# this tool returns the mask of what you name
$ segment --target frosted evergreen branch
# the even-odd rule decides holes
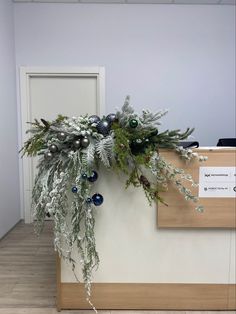
[[[111,163],[114,158],[114,141],[112,136],[108,136],[95,144],[95,149],[96,153],[99,157],[101,161],[105,166],[109,168],[111,167]]]
[[[142,187],[149,203],[156,201],[165,202],[160,196],[160,192],[166,191],[170,183],[175,185],[186,200],[197,202],[198,198],[192,194],[191,190],[185,187],[184,182],[189,182],[192,188],[197,186],[191,175],[165,161],[161,154],[160,148],[167,148],[177,153],[180,157],[188,162],[192,160],[199,161],[205,161],[207,157],[198,155],[196,151],[179,146],[179,142],[188,138],[194,130],[189,128],[183,132],[179,130],[167,130],[160,133],[158,128],[161,123],[161,119],[168,111],[164,110],[153,113],[148,110],[143,110],[141,115],[138,115],[130,104],[130,99],[128,95],[121,110],[105,118],[82,116],[69,118],[59,115],[54,121],[36,120],[32,123],[27,133],[31,136],[25,143],[21,151],[23,155],[34,156],[41,156],[38,165],[38,169],[32,194],[32,209],[36,220],[35,229],[38,234],[43,228],[46,215],[50,215],[54,222],[54,248],[66,262],[70,263],[76,278],[75,269],[76,262],[72,257],[72,250],[77,249],[87,295],[87,301],[96,312],[96,310],[90,299],[93,271],[99,266],[99,257],[96,249],[95,222],[95,201],[91,195],[91,177],[101,163],[107,168],[112,168],[116,173],[120,171],[128,176],[126,186]],[[197,209],[201,211],[202,207],[198,205]]]

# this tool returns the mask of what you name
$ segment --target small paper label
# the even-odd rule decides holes
[[[199,167],[199,197],[212,198],[224,197],[231,198],[236,196],[236,167]]]

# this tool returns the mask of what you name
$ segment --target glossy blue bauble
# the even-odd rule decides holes
[[[101,120],[97,125],[96,127],[98,132],[99,133],[103,135],[104,136],[108,135],[110,131],[111,127],[111,123],[109,121],[105,120]]]
[[[97,172],[96,171],[92,171],[92,173],[90,177],[88,177],[88,181],[91,182],[95,182],[97,180],[98,176]]]
[[[92,200],[95,206],[100,206],[103,202],[103,196],[100,194],[97,193],[92,196]]]
[[[108,114],[106,118],[107,121],[112,123],[113,122],[117,120],[116,114],[112,113],[110,114]]]
[[[75,185],[74,188],[73,186],[71,190],[73,193],[77,193],[78,189]]]

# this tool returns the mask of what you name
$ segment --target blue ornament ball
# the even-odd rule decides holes
[[[101,120],[97,125],[96,127],[98,132],[99,133],[103,135],[104,136],[108,135],[110,131],[111,127],[111,125],[109,121],[105,120]]]
[[[73,186],[71,190],[73,193],[77,193],[78,189],[76,186]]]
[[[92,173],[90,177],[88,177],[88,181],[91,182],[95,182],[97,180],[98,176],[97,172],[96,171],[92,171]]]
[[[100,206],[103,202],[103,196],[100,194],[97,193],[92,196],[92,200],[95,206]]]
[[[117,119],[116,114],[112,113],[110,115],[109,113],[106,117],[106,120],[112,123],[113,121],[114,123]]]

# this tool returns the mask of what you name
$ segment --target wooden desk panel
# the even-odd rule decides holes
[[[198,204],[204,205],[204,212],[200,213],[195,210],[196,204],[186,201],[184,198],[174,186],[170,186],[168,192],[162,193],[162,196],[168,205],[158,204],[158,227],[163,228],[236,228],[236,198],[200,198]],[[169,151],[162,151],[161,154],[165,159],[177,167],[184,169],[186,173],[191,174],[195,181],[199,183],[199,167],[226,167],[235,166],[236,162],[236,150],[228,148],[222,149],[195,149],[201,155],[209,156],[206,162],[199,163],[195,161],[191,163],[179,159],[177,154]],[[198,188],[191,189],[195,195],[198,195]]]

